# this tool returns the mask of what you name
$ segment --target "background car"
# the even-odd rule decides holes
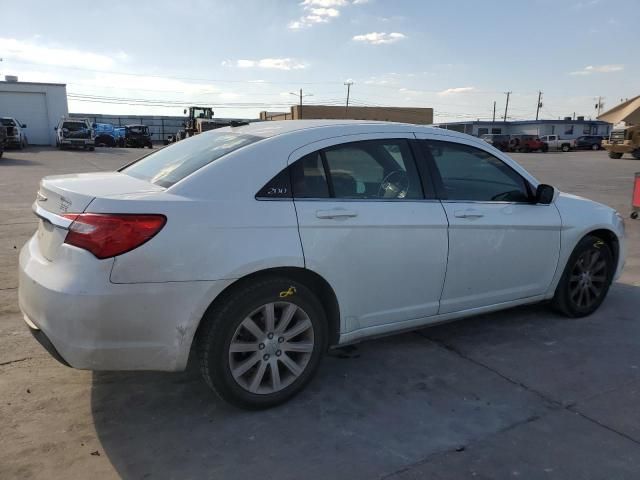
[[[539,151],[544,152],[548,151],[548,145],[535,135],[519,134],[511,134],[509,142],[509,151],[514,152],[522,152],[526,153],[534,151]]]
[[[24,130],[28,126],[21,123],[13,117],[1,117],[0,120],[1,125],[5,128],[6,134],[6,147],[15,147],[21,149],[25,148],[28,144],[27,136]]]
[[[596,135],[589,135],[587,136],[581,136],[576,139],[575,145],[576,149],[583,149],[600,150],[602,147],[602,143],[603,137]]]
[[[624,231],[621,217],[610,207],[555,190],[541,183],[510,158],[476,137],[425,126],[374,122],[312,120],[264,122],[209,131],[168,146],[114,172],[46,177],[41,181],[33,211],[41,218],[37,231],[20,252],[19,305],[34,335],[59,359],[76,368],[96,370],[183,370],[193,351],[206,382],[223,399],[245,408],[266,408],[283,402],[302,390],[314,374],[327,348],[518,305],[547,301],[570,318],[588,315],[600,306],[624,262]]]
[[[509,146],[510,136],[506,134],[486,134],[481,136],[481,139],[490,144],[496,148],[501,151],[509,151]]]

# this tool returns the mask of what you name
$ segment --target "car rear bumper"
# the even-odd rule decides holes
[[[59,141],[59,143],[63,145],[78,146],[95,146],[95,140],[93,139],[70,139],[66,138]]]
[[[36,337],[54,357],[75,368],[94,370],[154,370],[175,371],[185,369],[192,341],[201,318],[212,300],[231,282],[221,281],[114,284],[108,280],[113,260],[97,260],[88,252],[65,245],[71,251],[53,263],[40,256],[35,235],[23,248],[20,254],[19,301],[25,320]]]

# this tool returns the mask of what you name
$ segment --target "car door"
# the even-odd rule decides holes
[[[547,291],[557,268],[560,246],[561,219],[555,205],[541,205],[532,203],[533,194],[531,186],[515,169],[488,151],[469,144],[452,141],[425,140],[421,142],[426,161],[433,163],[436,186],[449,222],[449,257],[445,282],[440,303],[440,313],[448,313],[488,306],[541,295]]]
[[[385,139],[379,135],[358,135],[347,141],[342,136],[339,144],[334,140],[327,141],[324,147],[310,146],[293,153],[290,158],[293,193],[306,267],[320,274],[333,288],[338,299],[342,322],[342,333],[386,325],[390,331],[400,322],[422,318],[437,314],[445,274],[447,253],[447,222],[443,207],[434,197],[433,186],[428,183],[423,186],[416,165],[408,133]]]

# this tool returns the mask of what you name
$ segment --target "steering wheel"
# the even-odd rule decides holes
[[[405,198],[408,192],[409,186],[409,179],[405,171],[401,170],[395,170],[386,175],[382,181],[378,190],[377,197],[380,198]]]

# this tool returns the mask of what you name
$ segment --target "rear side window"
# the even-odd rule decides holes
[[[178,142],[162,149],[143,158],[138,161],[123,168],[122,172],[137,178],[165,187],[169,187],[208,164],[242,147],[259,141],[262,137],[228,132],[217,132],[213,131],[201,134]]]
[[[515,171],[499,159],[481,149],[462,144],[438,141],[425,141],[426,154],[431,156],[440,174],[444,190],[444,195],[448,200],[489,202],[493,201],[524,202],[529,202],[529,192],[525,180]]]
[[[294,163],[291,167],[291,179],[294,197],[299,198],[329,198],[329,189],[322,158],[320,151],[314,153],[307,155]]]

